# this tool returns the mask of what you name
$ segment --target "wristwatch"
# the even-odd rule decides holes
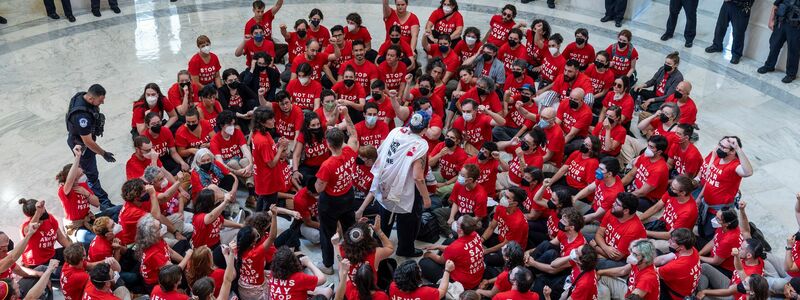
[[[785,250],[790,251],[794,248],[790,246],[786,246],[785,249]]]

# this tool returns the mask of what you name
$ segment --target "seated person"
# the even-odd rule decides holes
[[[168,127],[166,130],[162,123],[161,116],[151,112],[146,115],[145,119],[147,123],[148,129],[141,135],[148,138],[152,144],[152,148],[158,155],[160,161],[164,168],[174,175],[181,171],[189,171],[189,166],[183,159],[178,152],[175,146],[175,140],[174,135]]]
[[[209,121],[200,119],[199,113],[196,108],[192,107],[187,110],[185,117],[185,126],[181,126],[175,133],[175,145],[179,154],[184,161],[191,161],[191,159],[200,148],[209,148],[210,140],[215,134],[214,130]]]
[[[744,229],[749,229],[749,223],[746,228],[745,225],[741,224],[737,212],[732,208],[726,208],[717,211],[711,222],[715,229],[715,233],[712,239],[699,251],[700,259],[703,264],[703,275],[707,280],[701,280],[699,287],[700,289],[713,288],[725,288],[732,277],[735,269],[732,250],[740,247],[744,238],[743,233]],[[709,275],[715,276],[720,280],[709,280]]]
[[[206,120],[210,123],[211,127],[216,129],[216,118],[219,113],[223,110],[221,104],[218,100],[218,93],[217,88],[211,85],[206,85],[199,91],[199,95],[200,101],[195,106],[199,112],[199,116],[201,120]]]
[[[600,283],[609,290],[612,298],[618,299],[635,295],[644,300],[655,300],[659,299],[659,279],[658,274],[655,268],[654,261],[656,254],[655,248],[649,240],[643,239],[639,239],[632,242],[629,249],[630,255],[628,256],[624,265],[615,268],[599,270],[597,273]],[[627,281],[623,278],[627,276]]]
[[[502,115],[506,118],[506,126],[496,126],[491,133],[495,141],[509,141],[515,138],[519,138],[523,134],[534,126],[538,120],[538,107],[536,103],[531,101],[533,93],[531,85],[527,84],[519,88],[521,89],[515,93],[507,89],[504,94]]]
[[[595,180],[580,191],[573,197],[573,202],[576,207],[587,206],[586,202],[591,202],[591,207],[584,216],[584,222],[588,225],[592,223],[598,224],[604,217],[606,213],[611,210],[619,193],[624,192],[624,187],[619,176],[620,170],[620,165],[618,159],[611,157],[605,157],[600,162],[594,176]],[[594,234],[597,227],[593,224],[594,228],[590,231],[584,233]]]
[[[640,105],[643,110],[651,113],[656,111],[666,99],[674,93],[678,84],[683,81],[683,75],[678,69],[680,62],[679,52],[672,52],[666,56],[664,65],[658,69],[651,79],[641,84],[637,85],[632,88],[632,94],[634,98],[641,97],[644,101]],[[652,86],[654,90],[646,90]]]
[[[171,173],[164,169],[159,157],[159,153],[153,150],[153,145],[150,140],[150,139],[145,136],[137,136],[133,142],[135,150],[129,159],[126,164],[126,175],[127,179],[137,178],[142,176],[146,167],[149,166],[154,166],[163,170],[165,176],[173,183],[174,179]]]
[[[660,135],[653,135],[648,140],[647,147],[642,155],[638,156],[633,163],[633,169],[626,174],[622,182],[632,194],[639,199],[638,210],[643,212],[653,206],[657,200],[661,198],[667,190],[669,173],[665,158],[667,147],[667,139]]]
[[[445,135],[444,141],[438,143],[428,152],[428,163],[431,168],[437,180],[437,195],[443,198],[447,198],[452,190],[454,185],[457,181],[459,172],[468,156],[462,146],[463,139],[461,131],[451,127]]]
[[[600,147],[599,139],[594,136],[589,136],[584,138],[579,150],[570,154],[565,163],[549,180],[548,186],[552,185],[556,188],[565,188],[572,194],[577,194],[579,191],[595,181],[595,176],[599,163],[597,157],[599,153]]]
[[[556,259],[564,257],[570,257],[572,251],[583,246],[587,242],[581,232],[583,225],[583,216],[573,207],[568,207],[561,210],[561,217],[558,224],[559,231],[554,239],[542,243],[528,253],[528,258],[525,264],[543,273],[537,278],[537,282],[548,283],[555,294],[560,294],[563,290],[563,284],[569,274],[570,264],[561,263],[554,267],[552,265]]]
[[[462,284],[465,290],[475,289],[484,277],[489,278],[496,276],[496,274],[484,274],[484,253],[481,236],[478,232],[481,226],[480,219],[467,215],[460,217],[456,223],[458,238],[448,245],[429,245],[426,250],[438,250],[444,253],[440,255],[429,251],[425,253],[419,263],[424,278],[431,282],[435,282],[442,278],[446,261],[452,261],[455,267],[451,273],[451,279]]]
[[[236,120],[233,112],[225,109],[217,118],[217,123],[221,128],[220,132],[211,139],[209,150],[214,154],[216,162],[224,164],[231,173],[247,183],[248,192],[250,197],[255,197],[255,193],[253,181],[253,168],[254,166],[251,152],[246,138],[242,131],[236,127]]]
[[[594,127],[592,134],[600,139],[601,149],[601,154],[615,157],[619,155],[627,137],[626,132],[626,128],[622,124],[623,120],[621,114],[622,114],[622,110],[619,106],[613,105],[605,111],[605,118],[599,121]]]
[[[501,126],[505,124],[505,119],[500,115],[491,109],[482,105],[479,106],[478,103],[471,99],[466,99],[461,106],[461,116],[457,117],[452,127],[460,130],[464,134],[465,150],[468,154],[477,155],[478,151],[483,145],[484,141],[490,141],[493,128],[499,125]]]
[[[589,133],[589,127],[592,121],[592,112],[590,106],[584,103],[584,90],[581,88],[574,88],[570,93],[568,99],[561,100],[558,106],[557,115],[555,122],[559,124],[564,134],[564,139],[567,144],[564,151],[567,156],[575,150],[579,149],[581,142]]]
[[[505,292],[499,293],[492,298],[493,300],[512,299],[521,299],[534,300],[539,299],[537,294],[530,290],[534,282],[534,277],[530,270],[519,265],[518,267],[514,268],[509,275],[509,280],[512,286],[511,290]]]
[[[698,251],[694,248],[696,240],[691,228],[678,228],[669,232],[669,246],[673,251],[656,258],[654,263],[658,267],[657,270],[662,286],[661,291],[662,299],[669,299],[680,300],[693,294],[698,284],[701,269]]]
[[[484,243],[488,248],[484,250],[487,265],[498,267],[502,266],[506,263],[499,252],[504,246],[513,241],[520,245],[524,249],[527,245],[528,237],[527,222],[522,211],[522,204],[527,198],[527,193],[522,189],[518,187],[514,187],[500,192],[500,199],[494,213],[493,218],[483,233],[482,236]]]
[[[587,243],[570,251],[569,255],[555,259],[551,264],[551,268],[558,268],[562,265],[568,264],[572,265],[570,275],[567,279],[566,289],[565,291],[567,299],[590,299],[596,299],[598,294],[598,288],[597,277],[595,268],[597,264],[597,254],[592,246]]]
[[[212,184],[218,186],[224,190],[229,191],[238,186],[238,178],[232,175],[226,166],[222,163],[214,159],[213,153],[205,147],[198,151],[193,160],[190,180],[191,188],[191,198],[193,203],[201,189],[208,188]]]
[[[591,243],[595,248],[600,256],[602,256],[598,264],[598,269],[605,269],[621,266],[625,264],[625,259],[629,253],[629,247],[634,240],[646,238],[646,232],[644,227],[636,214],[636,210],[638,205],[638,199],[632,194],[627,192],[623,192],[618,194],[616,199],[609,214],[605,215],[597,232],[594,239]]]
[[[478,184],[482,185],[487,194],[493,197],[496,193],[497,187],[497,178],[498,172],[507,172],[509,169],[508,165],[504,160],[500,159],[500,154],[496,143],[490,141],[484,143],[480,149],[477,156],[470,157],[463,163],[468,164],[474,164],[478,166],[480,170],[480,177],[478,180]]]
[[[686,228],[692,230],[697,221],[698,212],[695,200],[691,193],[694,189],[693,183],[691,178],[681,175],[671,181],[666,194],[650,208],[638,217],[644,222],[647,229],[648,238],[655,239],[654,243],[659,251],[664,252],[668,249],[668,245],[667,240],[669,240],[671,232],[679,228]],[[648,221],[648,220],[661,211],[661,216],[658,220]]]
[[[450,212],[447,221],[447,225],[452,225],[461,215],[468,214],[476,217],[481,220],[487,216],[487,209],[486,207],[488,199],[487,193],[482,185],[478,183],[480,176],[480,170],[478,166],[474,164],[465,164],[459,172],[458,178],[454,186],[449,199],[451,203]]]

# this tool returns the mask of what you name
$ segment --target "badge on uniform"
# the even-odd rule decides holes
[[[81,118],[78,120],[80,127],[85,128],[88,126],[88,119],[84,118]]]

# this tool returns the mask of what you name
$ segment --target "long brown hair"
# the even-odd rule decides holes
[[[194,282],[202,278],[211,274],[213,270],[213,264],[211,260],[211,250],[206,246],[201,246],[194,249],[190,259],[186,273],[186,276],[189,286],[193,286]]]

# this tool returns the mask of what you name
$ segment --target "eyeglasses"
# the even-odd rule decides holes
[[[513,16],[514,15],[510,14],[503,13],[502,16],[505,17],[509,18],[513,18]]]
[[[733,149],[732,147],[726,147],[721,144],[723,143],[718,143],[719,148],[725,150],[725,151],[729,151]]]
[[[615,87],[619,88],[623,88],[624,86],[623,84],[617,83],[616,82]]]

